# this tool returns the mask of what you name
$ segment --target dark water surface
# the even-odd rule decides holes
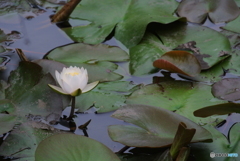
[[[14,13],[3,16],[0,16],[0,28],[5,32],[3,33],[9,34],[13,32],[18,33],[18,36],[13,37],[13,39],[5,43],[6,47],[13,50],[4,54],[11,59],[7,66],[6,70],[0,73],[1,79],[7,80],[9,72],[17,68],[20,60],[14,48],[21,48],[24,53],[29,60],[41,59],[47,52],[59,46],[71,43],[73,42],[65,33],[54,24],[51,23],[49,16],[55,13],[50,10],[45,11],[38,16],[29,19],[20,15],[21,14]]]

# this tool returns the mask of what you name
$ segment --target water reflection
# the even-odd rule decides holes
[[[0,74],[1,79],[7,80],[9,74],[12,70],[16,69],[20,60],[16,52],[15,53],[15,48],[21,48],[24,53],[29,60],[41,59],[46,53],[56,47],[68,44],[73,42],[63,31],[54,24],[52,24],[49,16],[55,13],[51,10],[46,10],[45,12],[36,17],[29,19],[27,15],[26,18],[19,14],[15,13],[8,14],[0,17],[0,24],[1,28],[4,32],[4,33],[8,34],[8,39],[11,40],[6,41],[5,45],[7,49],[12,49],[13,53],[7,53],[11,60],[7,65],[5,71],[1,71]]]
[[[125,146],[121,144],[116,142],[113,142],[110,138],[108,134],[107,127],[110,125],[120,124],[123,125],[129,125],[129,124],[123,121],[115,119],[109,116],[113,113],[113,112],[98,114],[96,114],[94,108],[93,108],[83,113],[78,114],[75,116],[77,116],[74,120],[76,124],[76,127],[78,127],[81,125],[82,125],[90,120],[92,120],[91,121],[87,127],[86,131],[78,128],[75,130],[75,134],[82,135],[86,135],[86,132],[89,137],[98,141],[102,143],[111,149],[115,152],[116,152],[123,148]],[[62,125],[58,124],[53,127],[61,129],[68,131],[69,131],[68,125]],[[63,115],[68,115],[70,112],[70,107],[68,107],[63,111]]]

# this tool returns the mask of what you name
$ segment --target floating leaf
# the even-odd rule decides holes
[[[15,112],[15,106],[10,100],[6,99],[2,99],[1,101],[0,99],[0,113],[11,113]]]
[[[199,26],[188,26],[184,23],[180,22],[176,22],[166,25],[160,25],[156,27],[158,29],[152,29],[155,34],[147,31],[142,41],[136,46],[130,49],[130,70],[131,74],[136,75],[142,75],[151,73],[156,72],[155,68],[152,66],[152,62],[158,59],[165,53],[174,50],[172,49],[180,50],[184,50],[191,51],[198,60],[201,65],[202,70],[208,69],[212,67],[220,62],[229,56],[231,51],[231,46],[229,40],[225,36],[218,32],[208,28]],[[195,34],[200,33],[202,34]],[[159,37],[161,40],[160,42]]]
[[[239,62],[240,60],[240,51],[238,50],[233,50],[232,54],[231,52],[231,57],[229,57],[223,61],[217,64],[208,70],[204,71],[203,70],[200,74],[200,79],[206,81],[211,82],[209,83],[214,83],[218,81],[219,81],[226,76],[226,77],[230,77],[234,76],[230,74],[234,74],[236,76],[240,76],[240,70],[239,72],[240,66]]]
[[[31,10],[31,7],[27,1],[10,0],[2,0],[0,6],[0,15],[2,15],[6,14],[10,12],[17,12],[21,13],[23,12],[27,12]]]
[[[130,83],[131,82],[119,81],[115,81],[113,82],[107,82],[98,84],[98,86],[91,91],[87,93],[83,94],[78,97],[76,97],[76,108],[81,112],[83,112],[93,106],[96,108],[98,113],[109,112],[117,109],[125,104],[126,99],[126,95],[129,95],[134,90],[139,87],[135,85]],[[106,98],[108,98],[108,101],[106,101]]]
[[[195,156],[196,159],[194,160],[201,161],[237,161],[239,157],[240,145],[239,147],[240,139],[240,133],[239,131],[240,127],[240,123],[236,123],[238,124],[233,125],[229,133],[229,142],[228,140],[223,134],[218,131],[215,127],[211,126],[208,125],[204,126],[213,136],[213,141],[214,142],[205,144],[203,143],[199,143],[191,144],[191,154]],[[238,157],[218,157],[210,158],[210,154],[211,152],[218,153],[225,153],[223,154],[232,153],[238,153]]]
[[[124,51],[117,47],[112,47],[104,44],[94,45],[90,45],[79,43],[75,43],[77,44],[73,44],[57,48],[51,51],[47,56],[48,59],[60,62],[68,66],[74,66],[83,67],[87,69],[89,77],[89,82],[98,81],[110,81],[117,80],[122,78],[123,77],[119,75],[113,72],[113,71],[117,69],[117,65],[109,61],[119,62],[120,61],[127,61],[129,57],[128,58],[128,54]]]
[[[87,137],[82,136],[73,134],[59,134],[50,137],[41,142],[37,148],[35,155],[35,160],[38,161],[65,161],[69,160],[74,161],[95,161],[93,160],[100,161],[120,161],[120,159],[109,149],[104,145],[101,143]],[[57,144],[58,148],[55,148]]]
[[[0,81],[0,99],[5,99],[5,90],[8,86],[8,85],[5,81],[1,80]],[[1,111],[1,110],[0,109],[0,111]]]
[[[161,56],[161,58],[153,62],[153,66],[158,68],[167,70],[171,72],[178,73],[192,77],[197,75],[200,73],[201,69],[201,67],[198,61],[195,56],[185,51],[170,51]]]
[[[14,126],[16,122],[16,116],[7,114],[1,114],[0,112],[0,128],[1,126],[0,131],[0,135],[1,135],[10,131]]]
[[[9,99],[16,99],[20,97],[23,93],[27,93],[30,88],[37,84],[37,83],[42,76],[43,76],[41,70],[42,70],[40,66],[30,62],[21,62],[19,65],[21,66],[16,70],[12,72],[8,79],[8,82],[11,83],[11,86],[6,89],[6,97]],[[22,81],[19,81],[20,80]]]
[[[55,80],[57,82],[58,82],[56,78],[55,71],[62,72],[63,68],[67,66],[59,62],[54,61],[45,59],[37,59],[39,60],[34,60],[33,62],[41,66],[42,68],[43,73],[45,74],[50,73]],[[71,100],[71,97],[69,96],[64,95],[60,95],[61,98],[62,96],[63,107],[67,107],[69,104]]]
[[[212,92],[214,96],[220,99],[231,101],[235,101],[240,100],[240,78],[226,78],[219,81],[214,84],[213,84],[212,88]]]
[[[207,117],[213,115],[223,115],[233,113],[240,113],[240,104],[232,103],[223,103],[225,104],[221,104],[205,107],[198,110],[194,111],[194,115],[198,117]]]
[[[0,15],[4,15],[9,13],[16,12],[14,13],[25,14],[23,13],[31,14],[39,12],[42,8],[41,5],[45,7],[55,7],[59,6],[59,5],[57,1],[59,0],[46,0],[30,1],[12,0],[1,0],[0,7]],[[61,0],[63,2],[67,0]],[[54,3],[56,4],[53,4]]]
[[[240,11],[234,0],[211,0],[213,1],[205,0],[182,0],[177,10],[178,15],[182,17],[187,17],[188,21],[196,23],[201,23],[209,16],[210,19],[215,23],[224,22],[228,22],[236,18],[237,18],[240,13]]]
[[[17,117],[16,124],[19,124],[16,127],[3,142],[0,147],[0,155],[5,156],[9,156],[18,158],[30,161],[34,161],[33,157],[35,150],[36,146],[41,140],[54,133],[55,133],[55,129],[46,123],[53,121],[55,121],[59,119],[63,109],[63,103],[60,95],[51,90],[46,84],[55,84],[55,81],[51,75],[49,74],[44,75],[40,66],[34,63],[30,62],[20,62],[19,66],[16,70],[11,72],[8,82],[9,86],[7,87],[1,84],[1,91],[5,92],[4,97],[0,102],[0,111],[9,113],[9,115],[13,115]],[[7,128],[13,127],[9,125],[5,127]]]
[[[61,133],[63,133],[59,130],[55,129],[49,125],[39,122],[32,121],[28,121],[20,125],[12,131],[8,137],[4,141],[0,147],[0,155],[5,156],[19,158],[23,160],[34,161],[34,154],[38,144],[40,143],[40,141],[54,134]]]
[[[113,117],[135,125],[137,126],[121,125],[112,125],[108,127],[109,135],[112,140],[119,142],[127,146],[142,147],[158,147],[169,146],[172,142],[177,130],[178,126],[180,122],[184,122],[188,128],[196,128],[196,133],[193,138],[192,142],[207,141],[211,141],[211,136],[208,131],[203,128],[195,123],[180,115],[168,110],[158,107],[143,105],[127,105],[114,112],[112,116]]]
[[[31,62],[20,62],[18,69],[12,72],[11,73],[8,82],[11,85],[5,89],[5,98],[11,100],[18,110],[16,113],[18,115],[25,116],[27,114],[39,115],[46,116],[51,113],[61,114],[63,108],[61,99],[60,99],[58,94],[52,91],[46,84],[55,84],[54,80],[50,74],[44,75],[43,76],[42,69],[39,65]]]
[[[7,40],[7,36],[4,32],[4,31],[0,29],[0,43],[6,41]],[[2,49],[2,46],[1,47]],[[2,50],[1,51],[2,53]]]
[[[240,25],[240,17],[239,17],[234,20],[226,24],[226,26],[222,27],[223,29],[238,33],[240,33],[240,30],[238,26]]]
[[[206,121],[197,117],[193,116],[193,112],[198,109],[208,106],[220,104],[228,101],[225,101],[216,99],[211,93],[211,86],[206,85],[199,83],[195,83],[183,81],[167,81],[165,82],[161,82],[157,84],[146,85],[140,89],[133,92],[127,99],[126,104],[139,104],[155,106],[174,111],[179,114],[180,114],[197,123],[201,124]]]
[[[79,5],[70,16],[74,19],[78,19],[85,20],[92,22],[89,25],[83,26],[74,27],[67,32],[67,34],[74,38],[75,41],[88,43],[91,44],[97,44],[103,42],[108,35],[115,29],[115,37],[120,41],[127,47],[131,47],[137,44],[142,38],[144,34],[145,30],[147,26],[150,22],[157,22],[165,24],[170,23],[179,19],[178,17],[172,16],[179,3],[174,0],[161,1],[155,0],[148,1],[142,0],[135,1],[133,0],[127,0],[119,1],[105,0],[100,3],[96,0],[82,0]]]
[[[55,61],[44,59],[37,59],[39,60],[34,60],[33,62],[41,66],[44,73],[45,74],[50,73],[55,80],[57,80],[55,75],[55,71],[58,71],[60,73],[63,69],[64,67],[68,67],[62,63]]]

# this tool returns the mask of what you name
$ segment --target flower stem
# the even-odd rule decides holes
[[[72,100],[72,102],[70,114],[68,118],[68,120],[71,120],[73,117],[75,109],[75,96],[71,96]]]

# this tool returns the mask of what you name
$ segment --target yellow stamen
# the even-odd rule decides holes
[[[66,73],[72,76],[79,75],[81,73],[76,72],[72,72],[70,73]]]

